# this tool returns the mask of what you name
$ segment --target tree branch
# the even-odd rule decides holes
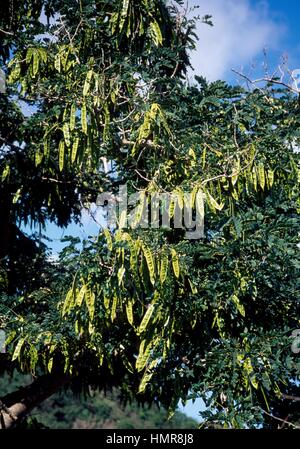
[[[300,397],[299,396],[295,396],[284,394],[282,394],[283,399],[285,399],[295,401],[300,401]]]
[[[2,143],[2,144],[0,143],[0,151],[3,152],[1,149],[2,146],[6,146],[10,147],[10,149],[15,151],[17,153],[23,153],[25,149],[19,146],[17,146],[9,142],[4,138],[0,136],[0,140]]]
[[[290,422],[285,419],[280,418],[275,416],[263,409],[261,409],[263,412],[264,413],[273,419],[283,423],[291,426],[297,429],[300,429],[300,426],[298,426]]]
[[[13,36],[15,34],[12,32],[6,31],[2,29],[0,29],[0,33],[1,33]]]
[[[41,376],[30,385],[20,389],[3,397],[0,402],[0,429],[6,429],[16,427],[34,408],[53,394],[69,381],[69,377],[64,374],[54,374]]]
[[[242,78],[243,78],[249,83],[253,85],[255,85],[258,83],[265,82],[280,85],[286,88],[290,91],[296,94],[299,94],[299,90],[294,88],[290,85],[286,83],[281,80],[277,80],[271,77],[265,77],[253,80],[252,80],[247,76],[233,69],[232,68],[232,72],[233,72]],[[260,91],[264,93],[263,89],[259,88],[261,87],[256,86]]]

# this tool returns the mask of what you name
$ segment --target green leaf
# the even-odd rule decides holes
[[[238,297],[234,294],[231,297],[231,299],[239,313],[244,317],[245,317],[245,309],[243,305],[241,303]]]
[[[50,139],[48,137],[44,137],[44,143],[43,141],[44,151],[44,156],[47,160],[49,158],[50,154]]]
[[[43,153],[38,150],[38,151],[35,152],[35,164],[37,168],[41,163],[43,159]]]
[[[113,247],[112,238],[110,233],[108,229],[107,228],[103,228],[103,232],[106,238],[107,244],[107,248],[108,246],[109,251],[112,251]]]
[[[177,279],[178,277],[179,279],[180,272],[179,261],[178,256],[174,248],[171,249],[172,260],[172,264],[174,273]]]
[[[191,290],[192,293],[195,294],[198,292],[197,288],[193,283],[189,277],[188,280]]]
[[[205,167],[206,161],[206,146],[203,150],[202,155],[202,169],[206,168]]]
[[[126,313],[129,324],[133,326],[133,302],[131,300],[126,303]]]
[[[76,119],[76,104],[74,103],[72,103],[70,111],[70,120],[69,127],[71,131],[73,131],[75,127]]]
[[[63,140],[62,139],[59,143],[59,169],[61,172],[64,168],[65,150],[65,145]]]
[[[233,216],[232,219],[236,233],[238,238],[240,238],[242,233],[243,228],[241,220],[240,221],[237,217]]]
[[[80,307],[81,306],[87,290],[87,286],[85,285],[83,285],[80,290],[76,298],[76,302],[75,300],[76,305]]]
[[[125,272],[126,271],[124,266],[123,266],[119,268],[118,273],[118,285],[120,286],[122,282]]]
[[[231,177],[231,181],[233,186],[235,185],[238,179],[238,174],[240,171],[240,160],[238,159],[239,160],[235,160],[233,166],[233,171],[232,169],[233,176]]]
[[[151,132],[152,126],[156,121],[158,112],[160,111],[160,107],[157,103],[153,103],[148,111],[145,113],[143,122],[139,129],[139,132],[137,140],[135,144],[132,149],[132,155],[134,156],[140,143],[145,140],[150,136]]]
[[[25,341],[25,338],[23,337],[21,338],[20,338],[16,346],[11,360],[13,361],[17,359],[19,356],[22,348]]]
[[[232,190],[232,196],[237,202],[239,199],[238,192],[234,187]]]
[[[74,163],[76,159],[77,155],[78,148],[79,144],[79,138],[77,137],[74,141],[73,143],[71,157],[71,162]]]
[[[269,187],[271,188],[273,186],[274,180],[274,171],[270,169],[268,169],[267,174],[267,178]]]
[[[251,376],[250,377],[250,381],[253,387],[257,390],[258,390],[259,386],[258,381],[255,375]]]
[[[62,316],[64,316],[69,313],[72,308],[74,304],[74,293],[72,288],[71,290],[69,290],[66,296],[64,303],[62,312]]]
[[[128,11],[130,0],[123,0],[122,8],[120,18],[119,27],[120,31],[122,31],[127,17],[128,17]]]
[[[150,280],[153,285],[155,284],[155,271],[154,260],[150,249],[144,244],[143,243],[142,248],[143,252],[146,260],[149,273]]]
[[[87,73],[84,85],[83,92],[83,96],[86,96],[88,93],[90,89],[91,81],[92,77],[94,73],[93,70],[89,70]]]
[[[150,23],[150,28],[153,41],[156,46],[158,46],[162,45],[163,41],[163,39],[160,27],[159,26],[159,25],[155,19],[151,19],[153,20]]]
[[[203,98],[200,103],[200,107],[207,104],[207,103],[210,104],[217,106],[220,106],[220,100],[217,98],[213,96],[207,96]]]
[[[145,390],[150,381],[153,376],[154,372],[154,368],[156,367],[159,362],[159,359],[156,359],[151,362],[147,368],[147,369],[144,375],[143,376],[139,386],[138,393],[143,393]]]
[[[38,360],[38,352],[35,346],[34,345],[30,345],[30,351],[29,349],[30,359],[30,368],[32,372],[35,372],[35,370]]]
[[[163,254],[161,258],[160,271],[160,280],[162,284],[164,283],[167,277],[168,267],[168,256],[165,254]]]
[[[22,190],[22,188],[19,188],[15,194],[12,201],[13,204],[17,204],[21,196]]]
[[[110,21],[110,25],[112,34],[116,34],[114,33],[116,32],[119,18],[119,14],[118,12],[114,12],[111,14]]]
[[[257,169],[258,173],[258,178],[261,189],[264,190],[265,186],[265,174],[264,165],[261,163],[260,162]]]
[[[63,128],[63,132],[66,146],[69,147],[70,145],[70,132],[69,125],[68,123],[64,123]]]
[[[26,64],[29,65],[32,59],[33,55],[33,48],[28,48],[28,49],[26,53]]]
[[[252,178],[253,186],[256,193],[257,190],[257,175],[255,165],[252,170]]]
[[[10,172],[10,165],[8,164],[7,163],[2,173],[1,180],[3,183],[6,179],[7,177],[8,179]]]
[[[174,215],[175,211],[175,203],[174,198],[171,197],[169,205],[169,210],[168,212],[170,220]]]
[[[47,365],[48,372],[51,373],[52,371],[54,358],[52,357],[51,357],[48,362]]]
[[[47,63],[48,57],[48,55],[46,49],[42,48],[39,48],[38,51],[42,61],[45,63]]]
[[[138,329],[138,333],[139,335],[145,332],[149,323],[151,318],[154,311],[155,305],[153,304],[149,304],[146,312]]]
[[[87,288],[84,297],[85,295],[85,300],[86,304],[89,314],[91,320],[93,320],[95,311],[95,293],[93,292],[88,288]]]
[[[150,356],[151,348],[153,343],[151,341],[145,348],[146,342],[146,340],[143,340],[140,345],[139,352],[136,362],[136,368],[138,372],[142,371],[146,365],[148,360]]]
[[[107,309],[109,309],[110,301],[110,296],[106,295],[105,295],[103,299],[103,302],[105,309],[109,310]]]
[[[198,187],[199,186],[195,185],[192,190],[190,197],[190,208],[193,209],[195,204],[196,196],[198,191]]]
[[[33,76],[36,76],[37,72],[38,74],[39,66],[39,52],[35,49],[33,53]]]
[[[116,294],[115,294],[113,298],[113,300],[111,310],[111,321],[113,322],[115,320],[116,316],[117,306],[118,302],[118,298]]]
[[[81,118],[82,130],[86,135],[87,133],[87,113],[86,104],[87,103],[83,102],[81,110]]]
[[[268,401],[264,390],[262,386],[261,387],[261,391],[267,408],[268,413],[270,411],[270,407]]]
[[[224,207],[224,203],[219,204],[206,189],[206,196],[208,203],[212,210],[217,209],[219,211],[221,211]]]
[[[134,369],[132,365],[129,361],[127,357],[123,354],[122,355],[122,361],[125,367],[129,372],[133,374],[134,373]]]

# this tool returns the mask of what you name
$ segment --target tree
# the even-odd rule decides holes
[[[160,1],[70,1],[41,2],[34,10],[30,1],[19,7],[29,13],[16,15],[17,23],[12,22],[10,12],[3,16],[4,49],[2,61],[8,64],[8,89],[2,100],[1,134],[4,140],[1,161],[1,255],[3,327],[7,335],[7,349],[0,366],[3,371],[18,369],[37,377],[32,385],[2,398],[2,427],[14,427],[39,403],[63,385],[76,389],[119,387],[124,399],[136,398],[142,403],[158,403],[173,411],[180,398],[202,397],[207,405],[204,415],[208,423],[232,427],[272,426],[278,417],[278,404],[297,391],[297,362],[291,350],[291,332],[298,327],[299,277],[299,192],[299,153],[294,151],[299,123],[297,99],[286,89],[274,89],[271,85],[248,92],[220,81],[210,84],[196,76],[197,84],[188,86],[183,76],[188,65],[188,51],[193,45],[195,20],[188,21],[177,8]],[[161,210],[169,213],[173,226],[143,229],[139,226],[104,230],[79,250],[73,237],[57,263],[50,262],[45,249],[27,237],[19,238],[17,224],[30,219],[43,225],[50,219],[62,226],[79,217],[81,205],[95,201],[100,192],[116,193],[125,183],[130,194],[138,192],[139,204],[132,217],[137,226],[148,211],[151,195],[174,191],[175,199],[161,204]],[[199,239],[186,239],[185,229],[176,229],[176,213],[184,208],[188,198],[189,209],[205,220],[205,232]],[[36,108],[28,118],[20,108],[20,99]],[[39,19],[43,6],[46,16],[55,18],[47,25],[40,24]],[[32,261],[32,275],[23,265],[29,257]],[[111,161],[111,171],[103,170],[103,161]],[[46,31],[56,37],[35,37]]]

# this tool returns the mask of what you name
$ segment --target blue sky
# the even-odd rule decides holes
[[[201,15],[209,14],[213,15],[214,28],[199,23],[198,29],[199,41],[191,59],[195,70],[194,74],[206,76],[211,82],[217,79],[224,79],[233,83],[240,82],[231,70],[233,68],[248,75],[253,79],[264,76],[266,70],[271,74],[277,66],[285,59],[286,63],[285,68],[291,70],[300,69],[300,34],[299,30],[300,1],[292,0],[283,1],[275,0],[190,0],[189,4],[201,6],[197,12]],[[46,232],[53,240],[51,247],[56,254],[63,246],[59,241],[61,237],[68,235],[78,236],[82,238],[98,233],[99,227],[86,211],[83,215],[83,227],[72,225],[65,230],[59,229],[51,223]],[[184,410],[187,415],[197,418],[201,404],[197,400],[196,404],[189,403]]]
[[[300,36],[298,30],[298,21],[300,13],[300,3],[295,0],[286,1],[272,0],[193,0],[189,3],[200,7],[198,11],[200,15],[211,14],[213,18],[214,27],[209,27],[199,23],[198,30],[199,40],[196,51],[192,57],[192,62],[197,74],[200,72],[212,81],[219,78],[235,81],[236,77],[231,74],[231,68],[240,69],[247,73],[251,72],[250,67],[254,65],[252,72],[261,76],[264,70],[263,66],[264,58],[262,50],[266,49],[267,57],[270,71],[280,63],[283,56],[288,56],[288,65],[291,70],[300,67]]]

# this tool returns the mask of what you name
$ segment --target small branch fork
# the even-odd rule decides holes
[[[283,423],[281,427],[282,429],[284,425],[288,425],[291,426],[296,429],[300,429],[300,426],[295,424],[288,421],[287,420],[289,417],[289,415],[284,419],[277,417],[263,409],[261,409],[263,413],[267,415],[273,419],[282,423]]]
[[[288,84],[282,80],[282,77],[280,80],[276,79],[273,77],[264,77],[256,79],[253,80],[246,75],[232,68],[232,72],[236,74],[240,77],[244,79],[250,84],[255,85],[259,83],[265,82],[274,84],[279,85],[288,89],[289,91],[299,95],[300,93],[300,89],[294,88],[292,84]],[[289,74],[295,85],[296,80],[291,72]],[[262,88],[257,88],[260,90],[263,92]]]

